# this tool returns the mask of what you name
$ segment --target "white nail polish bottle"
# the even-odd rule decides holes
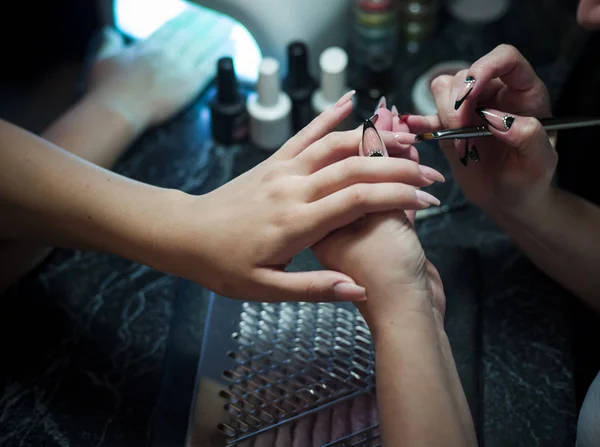
[[[292,135],[291,115],[292,105],[290,97],[281,90],[280,71],[279,62],[272,58],[264,58],[260,65],[256,92],[249,95],[247,101],[247,108],[250,119],[250,139],[253,145],[261,149],[269,151],[277,151]]]
[[[315,114],[320,114],[326,109],[335,105],[341,96],[350,89],[347,86],[347,77],[348,55],[342,48],[336,47],[330,47],[323,52],[320,56],[319,62],[320,70],[320,88],[313,93],[312,100],[312,104]]]

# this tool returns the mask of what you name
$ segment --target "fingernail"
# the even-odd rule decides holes
[[[340,108],[346,104],[355,94],[356,92],[355,90],[351,90],[342,96],[335,105],[336,108]]]
[[[422,190],[417,189],[415,192],[416,192],[417,199],[422,202],[426,203],[430,205],[439,206],[441,203],[436,197]]]
[[[465,167],[468,166],[468,162],[469,158],[468,156],[469,148],[469,144],[468,140],[469,139],[465,140],[464,154],[463,155],[460,159],[460,161]]]
[[[473,89],[473,85],[476,81],[473,76],[467,76],[464,81],[464,85],[458,94],[455,102],[454,109],[458,110],[463,103],[467,98]]]
[[[352,283],[347,282],[343,282],[335,285],[333,289],[336,299],[340,301],[350,301],[355,302],[360,301],[364,301],[367,299],[366,294],[366,290],[365,288]]]
[[[402,144],[411,144],[415,142],[417,137],[418,136],[411,133],[405,132],[397,132],[399,133],[394,133],[394,136],[395,140]]]
[[[411,115],[409,114],[401,114],[399,117],[400,121],[404,123],[406,123],[408,119]]]
[[[376,113],[379,108],[387,108],[387,101],[385,97],[386,96],[382,96],[379,101],[375,109],[375,111]]]
[[[419,168],[423,176],[429,180],[436,182],[441,182],[441,183],[445,182],[445,177],[438,171],[430,167],[422,165],[420,165]]]
[[[391,109],[392,116],[394,117],[399,116],[399,114],[398,110],[394,104]]]
[[[362,143],[360,149],[361,150],[360,155],[370,157],[374,156],[377,157],[383,157],[387,156],[385,145],[374,125],[374,119],[364,121],[363,126]],[[374,115],[374,117],[378,117],[378,115]]]
[[[507,132],[512,126],[515,120],[515,117],[496,110],[490,109],[477,109],[476,112],[480,117],[495,129],[503,132]]]
[[[475,145],[473,145],[469,151],[469,157],[472,161],[476,163],[480,161],[479,155],[477,149]]]

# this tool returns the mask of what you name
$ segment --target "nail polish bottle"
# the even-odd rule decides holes
[[[276,151],[292,136],[291,112],[292,104],[290,97],[281,90],[280,73],[280,64],[275,58],[264,58],[260,65],[256,92],[249,94],[247,101],[247,107],[250,118],[250,139],[254,146],[267,151]]]
[[[326,109],[335,105],[341,96],[350,89],[347,86],[347,77],[348,55],[342,48],[336,47],[330,47],[322,53],[319,60],[320,72],[320,88],[313,93],[312,100],[312,106],[316,115],[320,114]]]
[[[248,133],[248,116],[245,103],[245,96],[240,90],[235,72],[232,58],[225,57],[218,60],[217,65],[216,87],[217,91],[210,103],[211,117],[211,125],[213,138],[216,143],[227,146],[243,142],[247,139]]]
[[[382,53],[375,53],[369,55],[366,59],[363,66],[358,68],[361,74],[357,88],[357,106],[355,110],[355,114],[360,121],[362,121],[372,116],[381,97],[385,96],[388,104],[394,104],[395,100],[395,85],[394,66],[392,58],[390,55]]]
[[[292,101],[292,123],[293,131],[297,132],[303,128],[312,121],[314,115],[311,103],[311,98],[317,87],[316,82],[309,72],[309,68],[308,47],[302,42],[297,41],[291,43],[288,47],[288,72],[283,84],[284,91],[289,95]]]
[[[364,59],[369,53],[376,52],[394,54],[396,50],[397,32],[397,22],[398,0],[354,0],[353,5],[353,9],[354,23],[351,42],[352,47],[353,59],[360,60]]]

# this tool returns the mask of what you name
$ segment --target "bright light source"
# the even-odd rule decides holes
[[[225,55],[233,57],[237,73],[240,78],[252,82],[257,80],[258,68],[261,58],[261,53],[255,40],[244,26],[229,17],[212,10],[180,0],[115,0],[115,26],[122,32],[136,39],[142,39],[147,37],[169,20],[186,10],[191,9],[198,11],[205,23],[204,30],[200,38],[206,42],[206,59],[204,64],[207,84],[215,74],[217,60]]]

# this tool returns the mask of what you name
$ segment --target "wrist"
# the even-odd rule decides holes
[[[380,291],[367,287],[367,301],[359,303],[357,305],[369,327],[374,338],[404,329],[407,325],[436,323],[432,303],[432,292],[426,288],[401,286],[403,287],[390,287]]]
[[[500,207],[487,209],[486,213],[506,232],[511,235],[516,232],[527,232],[543,230],[544,227],[552,223],[552,215],[556,212],[562,191],[550,185],[545,191],[533,200],[530,200],[515,208],[504,208]]]

